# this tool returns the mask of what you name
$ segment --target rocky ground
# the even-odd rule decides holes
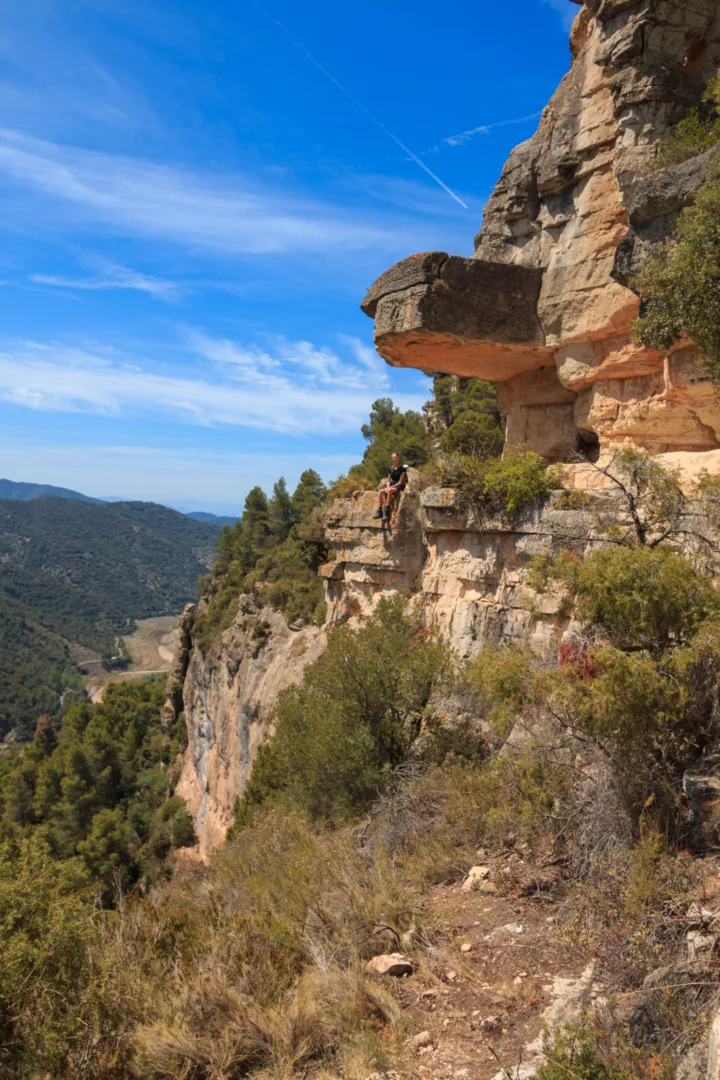
[[[610,999],[615,1017],[627,1023],[643,999],[643,989],[614,984],[600,957],[594,956],[568,933],[568,898],[564,890],[522,897],[522,887],[502,896],[487,877],[474,892],[458,884],[435,887],[427,902],[443,943],[430,962],[405,977],[380,976],[402,1002],[410,1028],[399,1076],[444,1080],[528,1080],[543,1063],[543,1034],[557,1031],[593,1007],[606,1009]],[[711,922],[720,915],[720,858],[707,858],[697,867],[698,892],[679,918],[676,963],[702,959],[695,951],[697,943],[708,960],[717,948],[718,937]],[[491,876],[498,880],[516,873],[518,856],[496,863]],[[705,1080],[706,1045],[697,1053],[698,1071],[677,1075]],[[706,1028],[708,1016],[698,1010],[697,1020]]]

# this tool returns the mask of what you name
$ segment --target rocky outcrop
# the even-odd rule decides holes
[[[327,524],[328,543],[335,549],[335,560],[320,570],[327,582],[329,624],[338,624],[358,614],[369,615],[380,596],[400,593],[413,598],[423,608],[425,620],[465,658],[490,641],[513,641],[530,645],[541,655],[551,655],[569,622],[558,591],[540,594],[528,584],[529,561],[536,555],[549,556],[573,549],[580,557],[592,547],[592,519],[588,510],[568,507],[561,493],[548,498],[511,521],[506,518],[486,520],[463,506],[457,493],[451,489],[429,488],[417,495],[405,495],[387,530],[372,518],[378,499],[371,493],[359,493],[356,498],[335,502]]]
[[[691,203],[710,166],[712,155],[653,173],[657,141],[700,101],[706,81],[720,64],[720,10],[716,0],[584,0],[572,30],[572,67],[544,112],[537,134],[512,153],[489,203],[470,259],[434,252],[411,256],[388,270],[370,287],[362,307],[374,320],[377,350],[390,364],[488,379],[498,384],[500,405],[507,415],[507,446],[532,448],[549,461],[570,461],[579,448],[591,458],[622,444],[644,448],[678,468],[687,486],[703,467],[720,473],[720,410],[710,383],[698,372],[696,351],[689,342],[665,355],[633,346],[629,330],[640,304],[627,283],[647,251],[668,238],[682,208]],[[580,503],[556,494],[514,520],[483,520],[466,509],[454,491],[432,488],[420,493],[410,489],[398,501],[388,526],[374,518],[378,496],[370,491],[336,502],[326,521],[326,541],[335,554],[321,572],[326,582],[329,628],[371,612],[380,596],[401,592],[422,608],[428,623],[465,658],[489,641],[518,641],[551,658],[574,631],[560,593],[537,593],[529,570],[531,557],[572,549],[581,558],[595,546],[591,512]],[[222,841],[258,745],[269,732],[276,698],[323,649],[324,632],[313,627],[293,631],[281,616],[243,597],[237,619],[204,656],[197,647],[179,663],[188,665],[183,697],[190,739],[179,788],[193,814],[203,854]],[[591,490],[605,479],[588,465],[567,469],[567,485]],[[175,682],[169,702],[177,716],[179,700]]]
[[[653,173],[657,142],[699,102],[707,80],[720,64],[720,10],[713,0],[585,0],[571,34],[573,65],[545,110],[537,134],[513,151],[488,204],[472,257],[465,259],[436,252],[413,256],[387,271],[369,290],[362,307],[375,321],[376,348],[388,363],[492,380],[500,384],[500,403],[508,417],[507,446],[532,448],[551,461],[567,460],[578,448],[594,454],[619,445],[634,445],[655,453],[702,453],[720,447],[720,411],[708,382],[698,371],[696,350],[685,345],[665,355],[630,345],[630,323],[639,314],[639,301],[627,284],[647,252],[669,238],[681,209],[691,203],[710,166],[713,154]]]
[[[300,681],[304,667],[319,656],[324,646],[324,632],[312,626],[293,632],[281,614],[269,608],[258,608],[251,597],[241,599],[240,609],[233,625],[216,639],[206,655],[197,647],[193,650],[184,685],[184,707],[189,741],[176,791],[184,799],[193,818],[201,857],[222,844],[232,819],[235,800],[243,792],[258,745],[272,732],[271,717],[278,696],[285,687]]]

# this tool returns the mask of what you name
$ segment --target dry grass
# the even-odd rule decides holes
[[[268,814],[219,855],[208,875],[195,872],[157,889],[150,901],[125,903],[112,924],[119,959],[150,1006],[136,1033],[136,1055],[132,1075],[183,1080],[234,1080],[251,1072],[286,1079],[310,1063],[329,1065],[342,1059],[358,1073],[372,1071],[378,1052],[378,1032],[384,1032],[384,1054],[403,1033],[402,1013],[387,985],[364,974],[366,960],[377,953],[401,948],[420,954],[429,939],[415,894],[399,882],[390,864],[381,857],[368,859],[346,831],[315,831],[299,819]]]

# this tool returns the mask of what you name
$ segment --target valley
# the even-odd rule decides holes
[[[137,621],[134,633],[123,638],[125,648],[130,657],[129,666],[122,671],[97,673],[93,672],[86,677],[86,691],[93,704],[99,704],[103,699],[107,686],[111,684],[133,682],[148,676],[157,676],[168,672],[172,665],[178,637],[177,632],[178,616],[171,615],[153,617]]]

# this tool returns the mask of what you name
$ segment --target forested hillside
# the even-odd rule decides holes
[[[218,529],[152,503],[96,504],[62,498],[42,497],[27,502],[0,500],[0,737],[14,728],[20,735],[30,733],[40,712],[57,715],[62,707],[62,693],[80,685],[68,645],[86,646],[109,658],[120,653],[120,636],[133,628],[134,619],[178,612],[197,595],[197,578],[212,565]]]

